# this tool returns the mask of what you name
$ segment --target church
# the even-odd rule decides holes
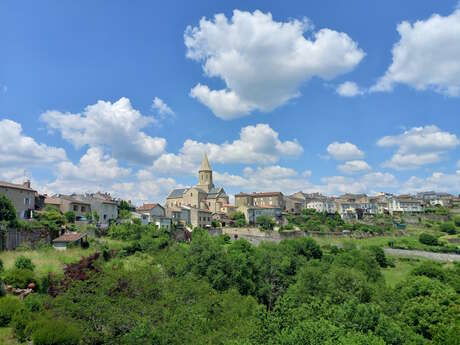
[[[198,174],[198,184],[190,188],[178,189],[174,189],[168,196],[165,203],[167,214],[172,216],[173,219],[178,217],[188,223],[197,226],[205,226],[210,224],[213,215],[222,212],[222,206],[229,204],[229,198],[222,187],[215,187],[213,180],[213,173],[207,156],[205,153]],[[178,216],[179,212],[182,215]]]

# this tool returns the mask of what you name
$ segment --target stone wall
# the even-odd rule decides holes
[[[19,245],[29,244],[33,247],[40,241],[47,243],[51,243],[51,238],[48,232],[41,229],[28,230],[18,229],[11,229],[9,228],[4,230],[0,229],[0,251],[5,250],[12,250],[16,249]]]

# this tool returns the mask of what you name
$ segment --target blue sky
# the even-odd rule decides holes
[[[346,191],[371,193],[383,190],[401,193],[430,189],[460,193],[460,12],[455,1],[318,2],[280,1],[202,1],[198,2],[102,1],[31,1],[27,2],[3,1],[0,5],[1,54],[0,63],[0,179],[21,182],[27,175],[41,191],[69,193],[75,191],[105,190],[136,201],[162,201],[172,187],[195,184],[196,172],[203,152],[207,152],[214,169],[216,182],[232,194],[242,190],[320,191],[327,194],[340,194]]]

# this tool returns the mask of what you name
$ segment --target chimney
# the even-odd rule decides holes
[[[27,180],[27,181],[23,183],[23,186],[30,189],[31,188],[31,184],[30,180]]]

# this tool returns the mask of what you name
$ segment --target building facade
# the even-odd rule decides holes
[[[23,184],[16,184],[0,181],[0,193],[8,198],[12,203],[16,210],[17,216],[20,219],[28,219],[32,218],[35,207],[35,196],[37,192],[31,188],[30,181],[28,181]]]
[[[202,161],[201,166],[198,172],[198,184],[189,188],[174,189],[168,196],[165,203],[166,215],[176,221],[180,221],[195,227],[199,226],[202,227],[210,226],[212,221],[212,215],[221,212],[223,206],[229,204],[229,198],[225,191],[222,187],[216,187],[213,182],[213,173],[206,154],[205,154]]]

